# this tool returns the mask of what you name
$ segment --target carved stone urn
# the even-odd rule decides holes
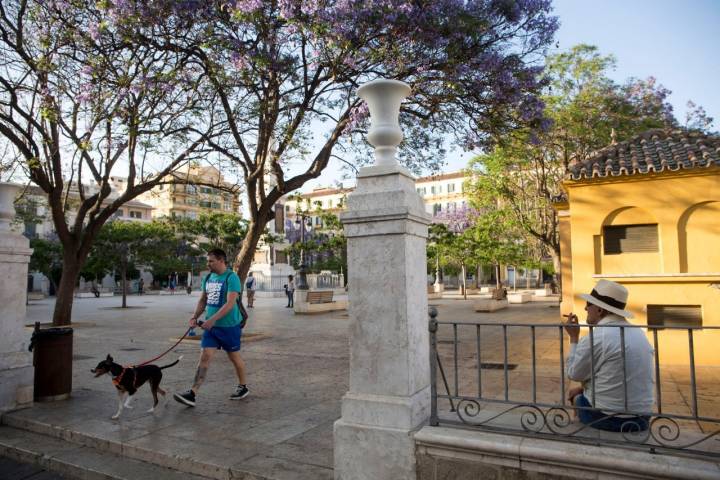
[[[366,102],[370,111],[371,127],[367,136],[368,142],[375,147],[376,165],[397,165],[395,156],[397,149],[403,138],[403,134],[399,124],[400,102],[409,95],[411,91],[410,87],[405,83],[397,80],[379,79],[363,84],[358,90],[358,96]]]

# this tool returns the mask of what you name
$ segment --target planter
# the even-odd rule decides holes
[[[36,322],[31,342],[30,348],[33,352],[33,364],[35,369],[34,382],[34,400],[39,402],[63,400],[69,398],[72,388],[72,369],[66,368],[67,365],[72,365],[73,339],[73,329],[68,327],[55,327],[41,330],[39,322]]]

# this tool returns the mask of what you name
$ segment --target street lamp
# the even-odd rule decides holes
[[[302,246],[300,254],[300,266],[295,286],[299,290],[307,290],[309,289],[306,276],[307,272],[307,266],[305,260],[304,241],[305,243],[305,227],[306,223],[305,221],[308,216],[305,212],[297,212],[300,219],[296,219],[296,224],[299,223],[301,230],[301,242]]]

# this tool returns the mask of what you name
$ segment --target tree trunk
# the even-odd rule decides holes
[[[495,265],[496,279],[496,289],[500,289],[501,284],[500,279],[500,267],[499,263],[496,263]]]
[[[556,280],[557,288],[557,293],[562,294],[562,271],[561,260],[559,251],[553,250],[555,249],[550,249],[550,253],[553,262],[554,276]]]
[[[235,260],[234,270],[242,280],[246,277],[252,263],[255,251],[260,238],[267,223],[259,220],[256,220],[249,223],[247,232],[241,248]]]
[[[127,308],[127,283],[126,279],[127,269],[127,259],[124,255],[121,261],[121,270],[122,292],[122,308]]]
[[[466,267],[464,262],[462,262],[461,265],[462,282],[464,299],[467,300],[467,296],[466,273]]]
[[[53,326],[63,326],[71,324],[71,318],[75,287],[78,280],[81,264],[72,253],[64,256],[63,269],[60,281],[56,288],[56,301],[53,316]]]

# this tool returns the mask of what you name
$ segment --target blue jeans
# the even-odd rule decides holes
[[[594,428],[606,431],[630,433],[648,430],[650,417],[646,416],[627,416],[622,418],[610,416],[597,409],[577,409],[578,416],[581,422]],[[574,405],[578,407],[593,407],[584,395],[580,394],[574,398]]]
[[[294,290],[286,290],[286,294],[288,298],[288,307],[292,307],[294,306],[294,302],[293,298],[294,294]]]

